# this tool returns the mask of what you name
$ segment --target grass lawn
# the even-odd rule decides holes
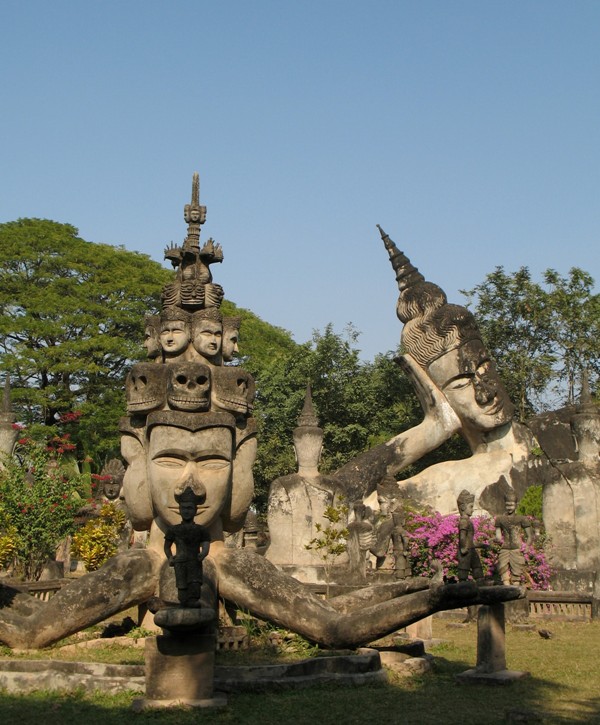
[[[24,696],[0,694],[0,722],[35,725],[48,720],[55,725],[165,723],[228,723],[262,725],[292,723],[296,725],[369,723],[382,724],[391,723],[485,725],[512,722],[576,723],[600,723],[600,623],[573,623],[551,622],[540,625],[554,633],[551,639],[543,639],[535,632],[514,631],[507,625],[507,659],[509,669],[530,671],[531,677],[505,686],[457,685],[453,676],[475,664],[476,624],[471,624],[463,629],[452,628],[443,620],[435,619],[434,636],[445,641],[433,650],[436,660],[435,672],[421,677],[401,678],[390,674],[389,684],[370,687],[323,687],[299,691],[232,695],[223,711],[158,711],[135,714],[129,710],[134,694],[123,694],[119,696],[45,693],[36,693]],[[127,649],[121,662],[139,661],[141,652]],[[114,661],[117,656],[113,650],[109,660]]]

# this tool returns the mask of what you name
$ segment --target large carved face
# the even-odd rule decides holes
[[[187,348],[190,339],[189,326],[186,322],[179,320],[163,321],[161,325],[160,342],[162,347],[166,354],[170,356],[184,352]]]
[[[186,362],[184,363],[173,363],[169,365],[169,378],[167,388],[167,399],[170,407],[175,410],[195,412],[196,411],[208,411],[210,403],[210,369],[202,363]]]
[[[492,430],[511,421],[514,408],[496,370],[495,366],[481,340],[474,339],[445,354],[430,364],[429,373],[434,382],[441,388],[453,409],[466,427],[480,431]]]
[[[231,362],[234,358],[235,355],[239,353],[238,343],[239,331],[234,328],[229,328],[223,331],[222,348],[222,354],[224,362]]]
[[[151,429],[148,450],[147,465],[150,494],[155,515],[168,525],[174,525],[181,522],[179,506],[175,499],[175,491],[186,482],[192,482],[205,490],[205,501],[198,506],[195,522],[208,527],[217,520],[230,495],[233,454],[233,442],[232,431],[225,427],[214,427],[193,431],[169,425],[156,425]]]
[[[129,413],[143,413],[162,408],[166,399],[165,387],[166,379],[166,366],[149,363],[139,363],[133,366],[126,380],[126,387],[127,409]]]
[[[210,361],[215,360],[219,355],[221,350],[222,334],[222,323],[218,321],[200,317],[199,319],[194,319],[193,326],[193,344],[194,348],[201,356]]]

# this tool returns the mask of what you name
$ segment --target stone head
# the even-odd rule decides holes
[[[469,516],[473,513],[475,498],[475,496],[465,489],[463,489],[457,498],[457,507],[461,515],[465,515]]]
[[[153,315],[145,317],[144,326],[144,342],[143,344],[146,349],[148,358],[154,360],[159,359],[162,355],[162,347],[160,341],[160,317],[157,315]]]
[[[239,352],[238,344],[239,336],[239,330],[241,322],[241,317],[224,317],[223,320],[222,357],[224,362],[231,362]]]
[[[213,409],[231,413],[237,416],[245,416],[251,413],[255,394],[255,385],[253,377],[243,369],[236,366],[213,367],[212,405]]]
[[[470,441],[480,434],[494,430],[511,422],[514,408],[484,345],[474,317],[465,307],[448,303],[445,293],[437,285],[426,281],[404,254],[400,252],[384,232],[380,229],[394,269],[400,292],[396,313],[403,324],[402,343],[404,348],[428,374],[434,384],[442,390],[461,422],[463,431]]]
[[[211,378],[210,369],[206,364],[195,362],[174,362],[166,366],[168,370],[167,393],[167,399],[170,409],[192,412],[208,411],[210,406],[210,400]]]
[[[166,358],[180,357],[187,350],[191,337],[191,328],[190,326],[191,318],[190,314],[177,307],[174,306],[164,309],[160,316],[160,343]]]
[[[150,363],[137,363],[131,369],[125,381],[127,409],[130,414],[145,413],[162,408],[166,402],[166,388],[167,366]]]
[[[219,364],[221,360],[221,350],[223,329],[222,316],[216,307],[211,307],[194,313],[192,323],[192,343],[195,350],[199,356],[212,364]]]
[[[505,503],[505,512],[510,515],[514,514],[516,510],[517,506],[517,497],[515,491],[511,489],[506,493],[504,497]]]
[[[209,527],[217,523],[231,495],[233,465],[235,450],[235,422],[232,416],[220,413],[193,414],[174,411],[164,411],[148,415],[147,430],[146,473],[154,516],[168,526],[178,524],[180,517],[179,504],[175,496],[189,486],[197,493],[199,503],[195,519],[196,523]]]

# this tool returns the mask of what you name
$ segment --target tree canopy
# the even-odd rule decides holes
[[[550,268],[543,273],[543,285],[533,281],[529,269],[524,266],[514,273],[506,273],[502,267],[497,267],[483,282],[469,291],[463,292],[470,303],[474,303],[474,312],[487,346],[498,364],[499,371],[514,402],[521,420],[530,414],[545,409],[575,402],[579,393],[583,371],[587,370],[591,378],[596,378],[600,372],[600,295],[593,293],[594,280],[588,273],[578,268],[572,268],[566,278]]]
[[[73,226],[42,219],[22,219],[0,225],[0,367],[11,381],[14,408],[22,422],[53,426],[66,414],[80,411],[78,438],[82,454],[100,457],[118,448],[117,420],[125,409],[123,379],[130,364],[143,356],[142,339],[144,315],[157,311],[162,287],[170,273],[147,256],[105,244],[92,243],[81,239]]]

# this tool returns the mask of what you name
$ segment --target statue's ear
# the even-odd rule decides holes
[[[128,433],[124,433],[121,438],[121,453],[127,465],[123,481],[121,495],[125,501],[129,517],[135,530],[142,531],[149,530],[153,520],[153,514],[151,498],[147,480],[146,463],[146,452],[139,436]]]

